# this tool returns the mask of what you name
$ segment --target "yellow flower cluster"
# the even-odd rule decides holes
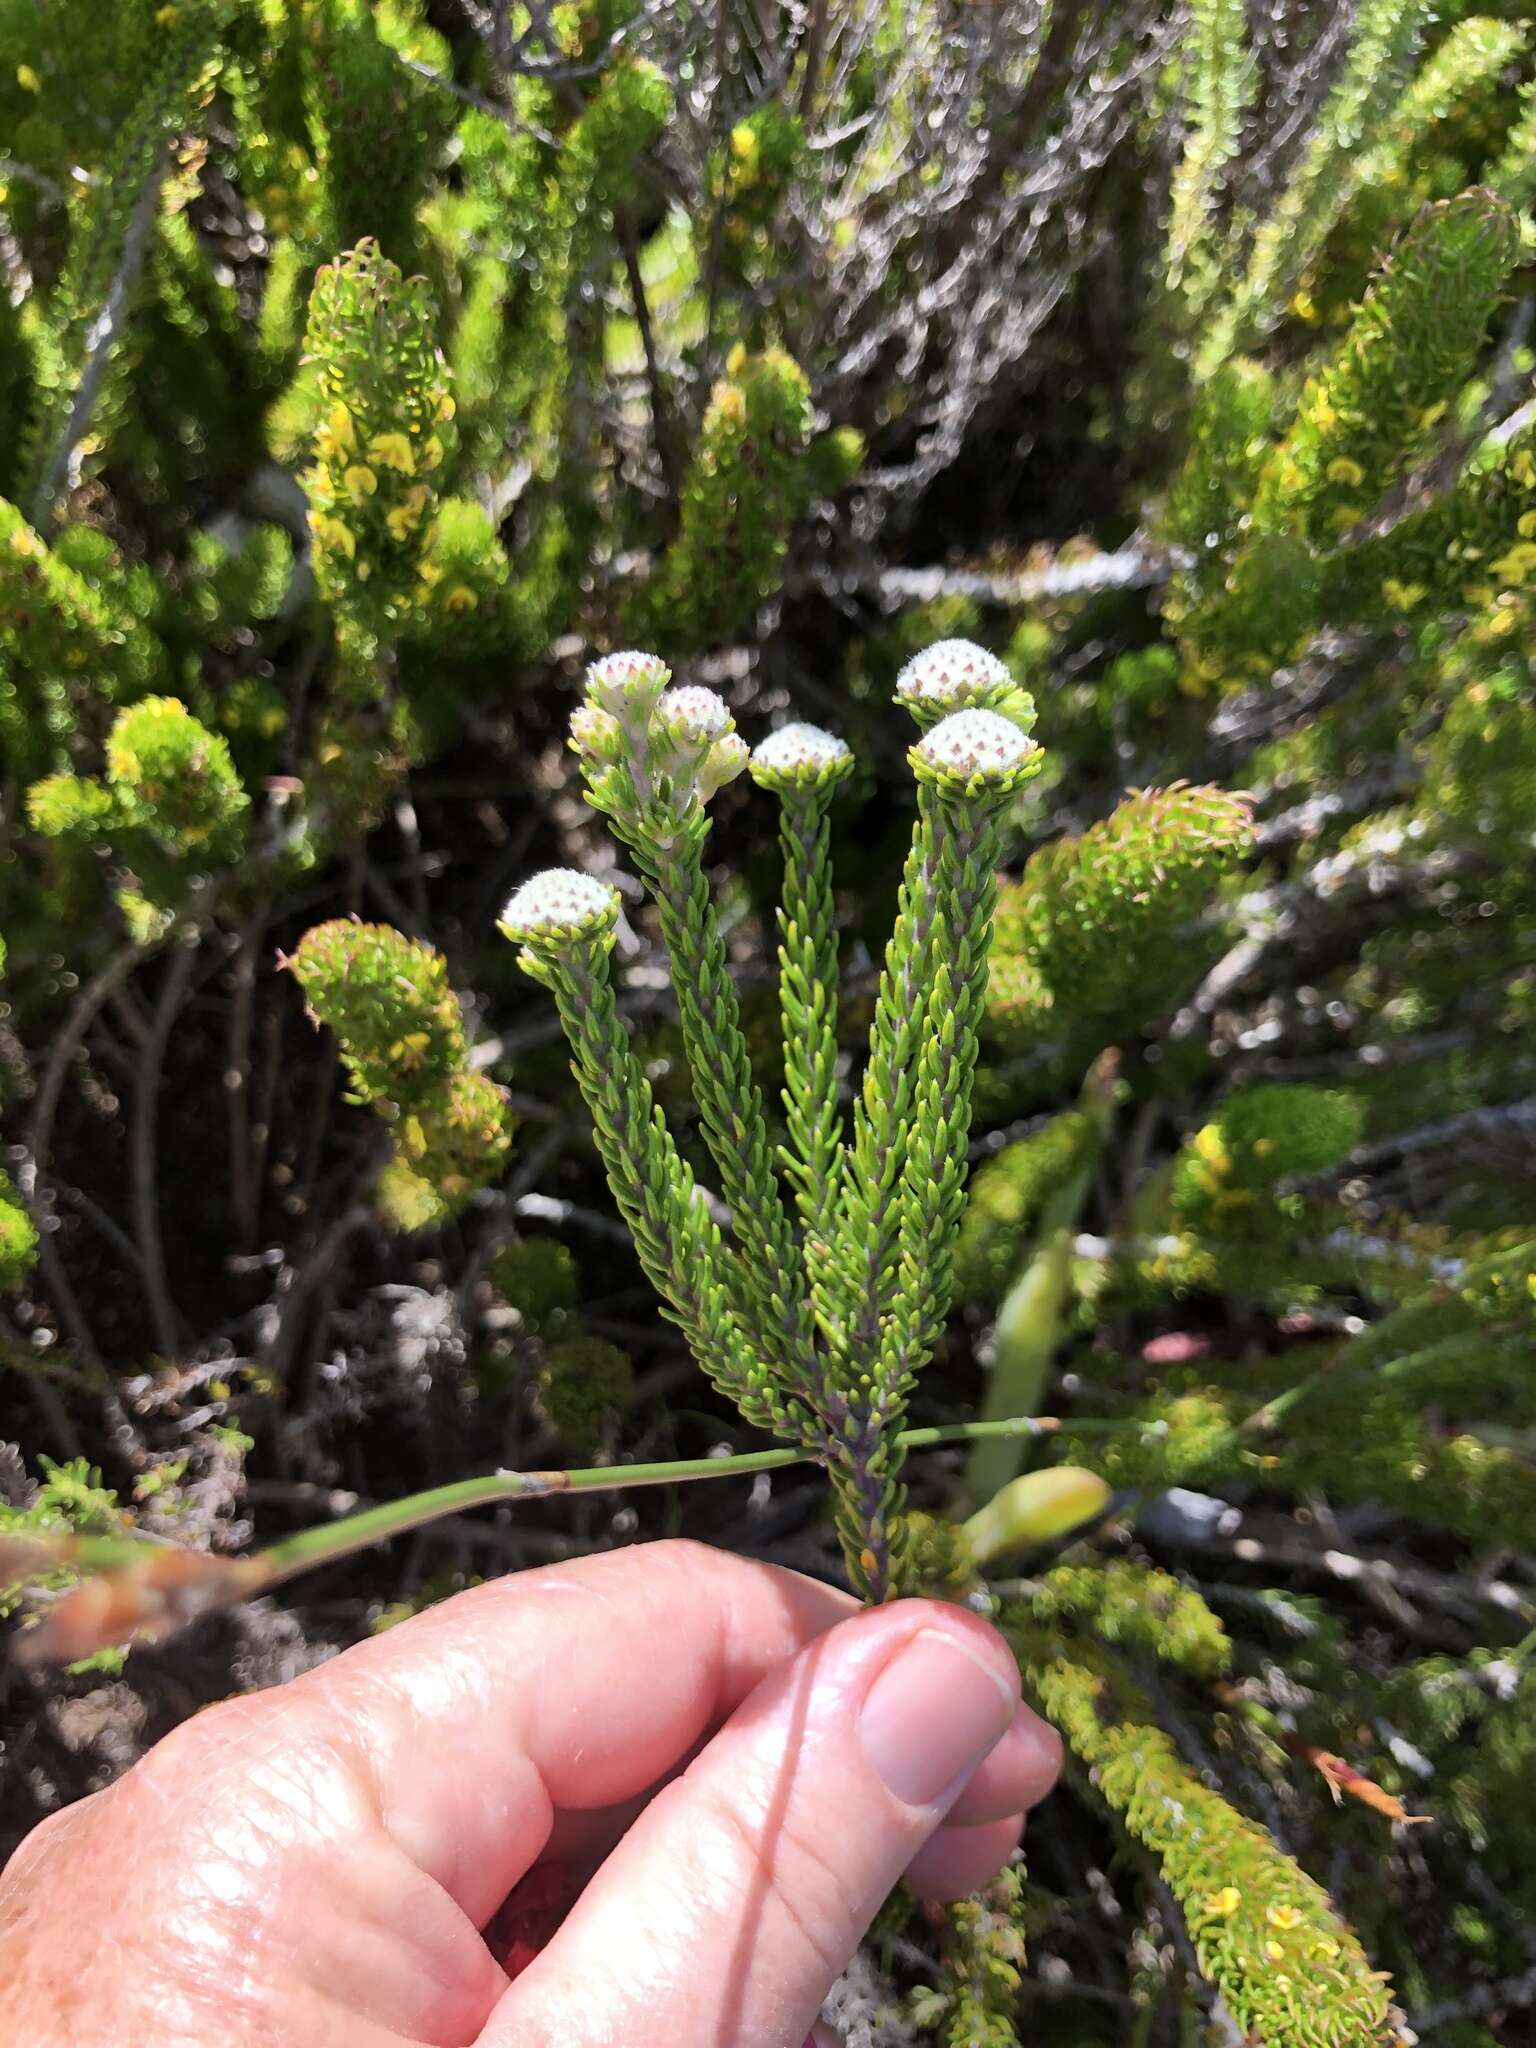
[[[1060,1730],[1127,1831],[1158,1859],[1165,1880],[1182,1905],[1203,1973],[1217,1986],[1246,2040],[1309,2048],[1382,2048],[1395,2037],[1387,1980],[1369,1962],[1321,1887],[1259,1828],[1208,1787],[1154,1720],[1151,1702],[1103,1648],[1038,1627],[1024,1608],[1007,1610],[1002,1624],[1018,1652],[1027,1687]]]
[[[319,591],[332,605],[345,634],[360,629],[364,640],[397,631],[418,604],[422,559],[451,442],[455,407],[435,340],[436,314],[423,279],[407,279],[370,244],[366,244],[319,273],[311,302],[306,354],[316,371],[321,410],[313,434],[313,462],[301,479],[309,502],[309,524]]]
[[[454,401],[444,390],[434,411],[434,430],[419,439],[403,429],[388,427],[361,438],[357,418],[342,399],[334,400],[314,437],[316,462],[303,479],[310,499],[309,526],[316,553],[353,565],[357,580],[366,582],[373,573],[378,546],[369,547],[370,529],[375,544],[383,537],[403,548],[423,531],[434,502],[433,486],[427,479],[442,467],[446,451],[439,427],[454,417]],[[365,543],[359,554],[360,533]]]

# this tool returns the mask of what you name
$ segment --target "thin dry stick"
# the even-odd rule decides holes
[[[38,1256],[49,1296],[65,1332],[85,1363],[98,1369],[102,1360],[91,1326],[77,1300],[58,1251],[55,1236],[54,1194],[48,1178],[52,1133],[69,1068],[99,1010],[145,956],[145,949],[135,944],[122,948],[82,989],[55,1042],[36,1099],[27,1139],[28,1158],[18,1179],[39,1234]]]
[[[164,1059],[172,1027],[184,1001],[197,958],[196,945],[184,942],[168,969],[139,1058],[130,1127],[130,1201],[134,1235],[139,1246],[156,1344],[162,1355],[170,1359],[178,1348],[179,1321],[170,1293],[164,1258],[158,1198],[158,1102]]]
[[[239,931],[233,966],[233,994],[228,1021],[224,1075],[229,1153],[230,1196],[237,1250],[248,1250],[255,1239],[257,1224],[257,1186],[252,1157],[252,1137],[249,1113],[249,1089],[257,956],[267,917],[267,904],[261,903]]]
[[[169,151],[164,151],[139,196],[129,222],[117,271],[113,276],[105,306],[89,332],[84,361],[69,414],[58,443],[43,469],[35,509],[37,525],[44,530],[51,526],[54,505],[65,484],[71,456],[85,436],[108,369],[111,354],[125,316],[155,222],[161,188],[170,165]]]

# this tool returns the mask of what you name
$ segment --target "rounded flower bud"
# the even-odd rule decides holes
[[[657,705],[650,724],[648,770],[655,779],[671,778],[673,802],[684,808],[693,797],[704,803],[721,785],[739,773],[746,761],[746,748],[735,740],[733,721],[726,703],[713,691],[701,686],[684,686],[668,690]]]
[[[757,784],[783,795],[796,790],[830,789],[846,778],[854,765],[851,751],[845,742],[816,725],[801,722],[788,724],[766,737],[751,754],[751,772]]]
[[[667,690],[657,705],[654,724],[656,736],[680,747],[692,749],[703,747],[727,734],[732,728],[731,714],[723,699],[715,692],[703,686],[689,685]]]
[[[921,778],[978,795],[985,791],[1003,795],[1023,780],[1039,750],[1033,741],[1010,720],[991,710],[969,709],[950,714],[933,727],[911,751],[912,764]]]
[[[1111,1489],[1101,1476],[1080,1468],[1058,1466],[1025,1474],[1011,1481],[962,1526],[978,1566],[984,1567],[1014,1551],[1059,1542],[1077,1528],[1103,1514],[1111,1498]]]
[[[896,700],[906,706],[925,730],[947,714],[966,709],[989,709],[1004,713],[1025,732],[1034,724],[1034,699],[1016,683],[1005,663],[985,649],[964,639],[940,641],[911,658],[901,670],[896,683]]]
[[[624,732],[619,720],[609,712],[591,704],[583,704],[573,713],[570,723],[569,741],[572,748],[586,760],[605,766],[615,766],[624,756]]]
[[[658,656],[644,651],[622,650],[608,655],[589,665],[586,679],[587,695],[591,703],[621,719],[632,721],[637,713],[647,717],[671,679],[671,671]]]
[[[737,734],[732,732],[715,741],[697,772],[695,784],[700,802],[707,802],[722,787],[737,777],[748,764],[749,751],[744,740]]]
[[[576,869],[549,869],[529,879],[510,897],[499,921],[499,929],[511,940],[542,949],[605,935],[614,927],[620,906],[619,894],[611,885]]]

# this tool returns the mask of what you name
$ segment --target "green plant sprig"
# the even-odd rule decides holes
[[[839,1141],[836,948],[827,808],[853,763],[842,741],[803,725],[770,736],[750,762],[755,780],[779,796],[785,873],[780,929],[788,1145],[776,1153],[749,1060],[704,865],[708,800],[749,763],[724,702],[700,687],[670,688],[670,672],[654,655],[625,651],[595,662],[571,733],[592,805],[608,816],[657,903],[703,1130],[731,1216],[731,1243],[709,1218],[619,1023],[607,972],[618,894],[578,873],[550,873],[525,886],[510,904],[501,929],[522,944],[524,966],[553,989],[611,1183],[644,1265],[707,1373],[753,1423],[788,1438],[828,1465],[850,1578],[869,1599],[885,1599],[902,1581],[899,1426],[916,1373],[934,1345],[949,1303],[1003,813],[1038,764],[1029,701],[999,662],[964,643],[945,643],[908,666],[897,688],[924,730],[910,753],[919,811],[850,1144]],[[794,1215],[779,1184],[780,1160],[794,1191]]]

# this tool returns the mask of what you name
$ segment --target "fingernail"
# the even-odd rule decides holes
[[[867,1695],[859,1721],[866,1758],[895,1797],[909,1805],[946,1805],[1009,1727],[1018,1708],[1017,1694],[967,1646],[942,1631],[922,1629],[881,1673]]]

